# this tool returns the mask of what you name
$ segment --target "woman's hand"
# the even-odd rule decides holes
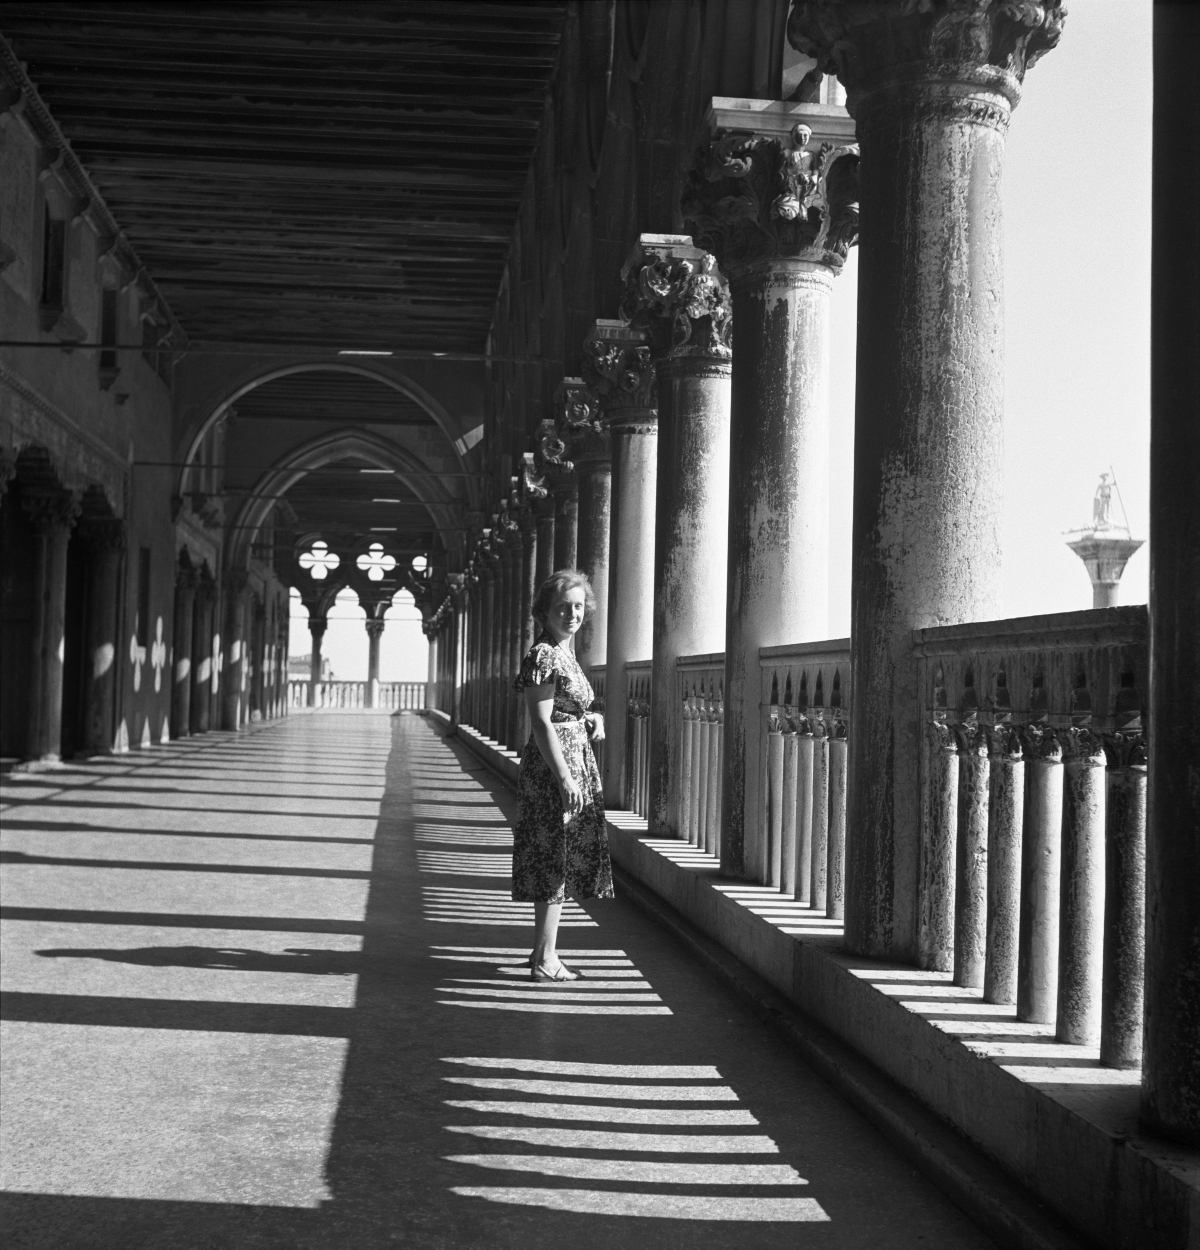
[[[585,718],[589,738],[593,741],[603,741],[605,737],[605,724],[603,714],[598,712],[586,713]]]
[[[569,777],[564,781],[559,782],[564,810],[569,816],[575,816],[583,810],[583,796],[580,786],[573,778]]]

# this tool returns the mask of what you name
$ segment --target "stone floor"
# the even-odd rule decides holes
[[[422,717],[319,714],[50,773],[7,777],[3,789],[3,1217],[7,1247],[101,1248],[482,1247],[982,1247],[992,1244],[644,913],[622,900],[570,905],[559,943],[587,973],[582,985],[537,988],[522,976],[532,908],[509,901],[510,793]]]

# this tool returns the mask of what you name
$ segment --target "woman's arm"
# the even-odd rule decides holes
[[[570,773],[551,719],[554,704],[555,684],[552,680],[544,684],[525,687],[525,698],[530,717],[532,733],[539,750],[549,766],[559,786],[565,811],[572,816],[578,813],[584,808],[582,792]]]

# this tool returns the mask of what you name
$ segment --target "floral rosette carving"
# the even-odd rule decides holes
[[[628,266],[620,308],[621,319],[648,334],[652,357],[708,356],[726,360],[732,357],[732,312],[728,287],[713,255],[690,247],[695,256],[644,253],[641,262]]]
[[[602,412],[607,413],[619,408],[657,409],[657,399],[654,370],[649,346],[644,343],[624,343],[610,339],[590,338],[584,343],[582,370],[584,380],[597,399]]]
[[[558,414],[557,428],[572,456],[581,461],[594,461],[608,458],[610,452],[606,431],[599,419],[600,409],[599,400],[581,378],[564,378],[555,395],[555,402]]]
[[[714,253],[729,269],[767,259],[813,253],[837,267],[857,240],[858,210],[858,147],[835,147],[827,142],[811,148],[812,131],[802,124],[794,127],[790,140],[738,131],[721,131],[697,154],[681,200],[682,213],[697,245]]]

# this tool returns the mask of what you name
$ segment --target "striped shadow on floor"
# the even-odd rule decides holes
[[[497,925],[532,928],[534,921],[534,903],[513,902],[510,890],[473,889],[464,887],[424,886],[425,919],[432,922],[474,925]],[[560,927],[598,927],[577,902],[568,900],[562,907]]]
[[[518,1119],[518,1124],[479,1123],[446,1125],[448,1133],[540,1149],[549,1153],[467,1153],[446,1155],[447,1161],[467,1167],[589,1182],[588,1189],[519,1185],[455,1185],[450,1192],[496,1203],[530,1206],[582,1214],[685,1220],[767,1222],[827,1222],[829,1217],[816,1199],[796,1193],[808,1182],[786,1163],[762,1161],[762,1155],[778,1155],[778,1146],[769,1136],[752,1131],[759,1123],[713,1066],[573,1063],[534,1059],[447,1057],[443,1060],[471,1073],[444,1076],[449,1085],[487,1093],[487,1098],[447,1099],[446,1106],[499,1119]],[[554,1119],[554,1128],[520,1121]],[[560,1127],[565,1122],[619,1127]]]
[[[529,975],[528,949],[460,946],[434,946],[434,958],[486,965],[486,969],[452,969],[466,973],[489,970],[491,975],[447,976],[437,992],[457,996],[438,1000],[440,1005],[540,1014],[583,1015],[672,1015],[670,1010],[621,950],[583,949],[558,951],[582,976],[575,982],[533,982]]]

